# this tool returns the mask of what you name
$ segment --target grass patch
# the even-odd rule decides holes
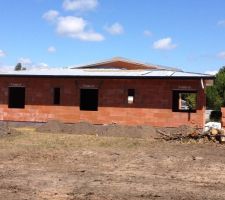
[[[4,137],[0,139],[0,149],[10,149],[10,148],[23,150],[24,149],[48,150],[49,149],[63,149],[84,148],[95,147],[104,148],[110,147],[117,148],[136,148],[149,146],[148,145],[152,142],[147,140],[130,138],[124,137],[102,137],[90,135],[78,135],[59,133],[55,134],[49,133],[41,133],[35,132],[35,130],[31,128],[21,128],[17,129],[22,133],[17,135],[8,137]]]

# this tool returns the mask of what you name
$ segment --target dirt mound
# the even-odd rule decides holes
[[[81,122],[73,124],[65,124],[59,121],[54,120],[50,120],[52,121],[49,121],[45,124],[35,129],[39,132],[63,133],[76,134],[81,135],[85,134],[90,135],[107,136],[124,137],[138,138],[159,139],[164,139],[168,140],[172,139],[181,138],[187,137],[194,134],[195,134],[200,131],[192,127],[186,126],[188,125],[183,125],[176,128],[156,128],[149,126],[130,126],[113,124],[109,125],[94,125],[87,122]]]
[[[5,124],[1,124],[0,127],[0,137],[1,137],[5,136],[20,133],[14,129],[10,127],[6,124],[4,123]]]
[[[116,125],[114,124],[112,125],[98,126],[98,132],[104,136],[113,136],[122,137],[141,138],[153,138],[153,139],[158,137],[158,135],[155,128],[154,128],[150,126],[134,126]]]
[[[100,134],[99,130],[98,129],[98,125],[94,125],[86,122],[81,122],[74,124],[64,125],[64,129],[63,132],[74,134],[79,134],[79,135],[83,134],[92,135]]]
[[[176,128],[156,128],[149,126],[130,126],[113,124],[109,125],[95,125],[85,122],[81,122],[73,124],[65,124],[59,121],[52,120],[37,128],[36,131],[41,132],[61,133],[65,133],[83,135],[83,134],[90,135],[120,137],[143,138],[154,139],[175,140],[179,140],[182,138],[187,138],[195,134],[199,134],[199,130],[185,125],[180,126]]]
[[[59,133],[61,132],[73,134],[80,134],[78,135],[86,134],[90,135],[107,136],[125,137],[140,138],[156,138],[159,136],[158,135],[155,128],[148,126],[128,126],[112,124],[113,125],[95,125],[85,122],[81,122],[73,124],[65,124],[61,122],[53,120],[37,128],[36,127],[36,131],[41,132],[46,132]]]
[[[40,126],[40,127],[37,128],[38,131],[43,132],[51,132],[53,133],[62,132],[64,128],[64,124],[62,122],[53,120],[48,121],[46,124]]]
[[[59,121],[55,120],[51,120],[46,123],[46,124],[39,126],[41,127],[36,128],[36,131],[41,132],[42,132],[60,133],[61,132],[75,134],[89,134],[94,135],[92,134],[97,134],[95,126],[91,124],[86,122],[82,122],[74,124],[65,124]]]

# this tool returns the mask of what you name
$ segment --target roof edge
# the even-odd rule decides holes
[[[215,78],[216,77],[212,75],[206,76],[196,76],[192,77],[178,76],[156,76],[152,77],[146,76],[98,76],[80,75],[40,75],[22,74],[0,74],[0,77],[19,77],[38,78],[80,78],[99,79],[175,79],[194,80],[198,79],[209,80],[214,80]]]

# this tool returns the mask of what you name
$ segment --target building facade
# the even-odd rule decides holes
[[[0,120],[4,121],[35,122],[46,122],[52,119],[60,120],[66,123],[73,123],[81,121],[87,121],[96,124],[107,124],[114,123],[130,125],[146,125],[168,127],[175,127],[185,124],[202,128],[204,124],[205,98],[205,87],[212,82],[213,76],[206,75],[202,74],[188,73],[176,69],[144,64],[117,58],[108,61],[86,65],[68,69],[36,70],[27,70],[23,71],[2,73],[0,76]]]

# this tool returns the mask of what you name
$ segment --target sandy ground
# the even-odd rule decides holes
[[[172,199],[176,200],[185,199],[210,199],[214,200],[219,199],[225,199],[225,146],[217,144],[191,144],[172,143],[160,141],[154,141],[130,138],[121,138],[89,136],[82,135],[37,133],[30,129],[23,129],[22,134],[0,137],[0,199],[7,200],[35,199],[72,200],[121,200]]]

